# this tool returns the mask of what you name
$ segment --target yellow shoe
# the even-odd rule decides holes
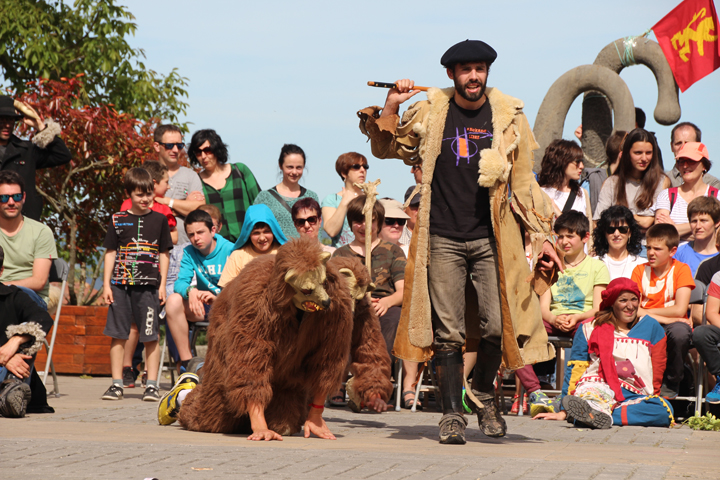
[[[161,399],[158,406],[158,420],[160,425],[169,425],[175,422],[180,409],[177,400],[179,393],[184,390],[191,390],[195,388],[199,382],[197,374],[187,372],[181,375],[178,379],[174,387],[166,394]]]

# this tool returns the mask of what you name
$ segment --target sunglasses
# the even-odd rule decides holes
[[[396,224],[396,223],[400,226],[404,226],[406,223],[406,219],[392,218],[385,218],[384,222],[386,226],[392,226]]]
[[[611,235],[609,234],[614,234],[617,229],[621,234],[627,234],[629,230],[629,226],[610,226],[606,229],[605,233]]]
[[[354,170],[359,170],[360,168],[364,168],[366,171],[369,170],[369,166],[366,164],[352,164],[350,168]]]
[[[185,148],[185,144],[183,142],[179,142],[177,143],[159,143],[167,150],[173,150],[174,147],[177,146],[178,150],[182,150]]]
[[[23,193],[17,193],[15,194],[10,194],[12,195],[4,194],[0,195],[0,203],[4,204],[8,202],[10,198],[12,198],[14,202],[18,202],[22,201],[23,197]]]
[[[312,226],[318,223],[319,217],[316,215],[315,215],[305,218],[297,218],[293,221],[296,228],[299,228],[304,226],[306,222],[310,225]]]
[[[199,148],[195,151],[197,156],[201,155],[203,153],[208,154],[212,154],[213,152],[211,147],[207,147],[203,148]]]

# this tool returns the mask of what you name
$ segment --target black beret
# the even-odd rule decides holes
[[[441,64],[447,68],[451,68],[458,63],[480,62],[482,61],[486,62],[488,66],[492,64],[497,57],[497,52],[490,46],[483,41],[475,40],[467,40],[456,44],[449,48],[444,54],[441,59]]]

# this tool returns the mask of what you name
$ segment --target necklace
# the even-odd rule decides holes
[[[566,266],[572,268],[576,267],[577,266],[584,261],[587,256],[588,255],[583,255],[582,259],[581,259],[575,263],[567,263]]]

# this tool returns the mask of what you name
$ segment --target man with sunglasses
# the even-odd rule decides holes
[[[0,243],[5,253],[4,267],[0,281],[6,285],[15,285],[25,292],[39,305],[45,308],[48,297],[49,286],[48,282],[52,259],[57,258],[56,244],[52,232],[49,227],[23,215],[22,213],[26,198],[26,192],[23,180],[16,171],[0,171]]]
[[[533,176],[533,150],[539,148],[523,111],[523,102],[486,86],[489,70],[498,53],[483,41],[467,40],[450,47],[440,60],[455,87],[443,89],[432,88],[427,91],[427,101],[414,102],[400,118],[400,105],[418,93],[411,79],[398,80],[388,92],[384,107],[370,107],[358,112],[361,131],[369,137],[373,154],[379,158],[399,158],[409,165],[422,165],[421,196],[417,225],[412,235],[406,284],[412,302],[402,310],[401,326],[407,325],[407,332],[398,333],[394,351],[399,358],[426,361],[433,346],[443,414],[440,424],[440,443],[464,444],[467,421],[463,412],[463,348],[466,338],[466,305],[477,304],[480,314],[467,317],[480,332],[481,339],[468,402],[478,417],[480,428],[487,436],[500,437],[506,435],[506,425],[495,404],[494,381],[501,363],[513,370],[555,357],[542,323],[538,299],[533,292],[543,293],[553,278],[538,270],[534,284],[525,282],[530,273],[525,258],[521,227],[530,234],[534,260],[539,260],[541,270],[551,271],[560,264],[552,243],[552,203],[540,189]],[[465,285],[469,280],[473,284],[467,299]]]
[[[184,226],[185,216],[205,203],[205,198],[202,192],[202,183],[197,173],[191,169],[180,165],[179,160],[185,146],[180,128],[174,125],[167,124],[158,126],[154,132],[154,148],[158,155],[158,160],[168,168],[169,182],[170,187],[165,197],[155,198],[156,202],[164,204],[171,208],[178,223],[177,227],[178,235],[178,247],[189,242]]]
[[[8,96],[0,95],[0,170],[15,171],[21,176],[27,188],[23,211],[23,215],[35,220],[39,220],[42,213],[43,201],[35,187],[35,180],[36,170],[60,166],[68,163],[71,159],[71,153],[59,136],[61,132],[61,127],[51,119],[43,121],[37,113],[27,105],[23,107],[35,117],[21,115],[15,108],[13,98]],[[38,131],[30,141],[22,140],[13,134],[16,124],[21,118],[25,124]]]

